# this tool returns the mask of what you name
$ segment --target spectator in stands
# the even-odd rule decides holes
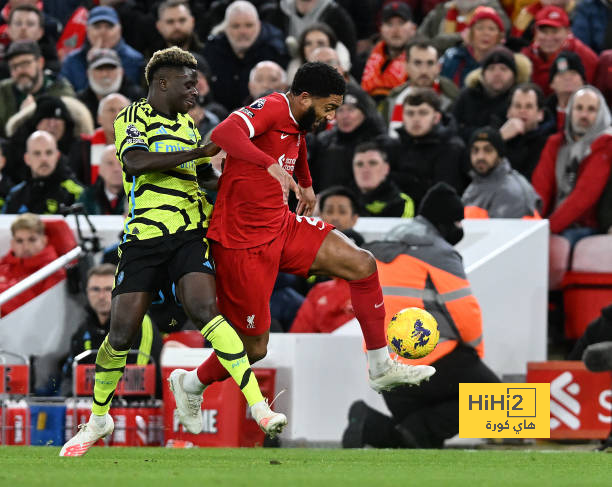
[[[444,53],[440,60],[442,67],[441,71],[442,75],[450,79],[461,89],[464,85],[466,76],[472,71],[479,67],[484,58],[494,49],[504,41],[504,25],[500,16],[493,8],[482,6],[476,9],[468,25],[467,38],[462,45],[451,47]]]
[[[295,48],[296,52],[290,62],[287,68],[287,78],[290,85],[296,72],[301,65],[310,60],[311,55],[315,49],[322,47],[329,47],[335,49],[339,47],[336,35],[328,25],[323,23],[314,23],[305,28],[300,35]],[[350,60],[350,55],[343,44],[342,46]]]
[[[42,10],[42,3],[38,0],[8,0],[0,12],[0,38],[2,43],[9,43],[8,30],[8,25],[11,11],[15,8],[26,5],[35,7],[39,10]],[[43,16],[44,33],[43,37],[51,44],[55,44],[59,38],[62,31],[62,24],[55,18],[47,12]]]
[[[122,109],[130,104],[130,100],[121,94],[117,93],[113,93],[106,96],[99,102],[97,114],[97,120],[99,127],[91,134],[83,134],[75,142],[69,154],[69,166],[79,181],[83,184],[87,186],[94,184],[98,177],[98,173],[100,162],[100,156],[105,146],[109,144],[114,144],[115,138],[114,126],[113,123],[117,115]]]
[[[87,88],[77,93],[77,98],[83,102],[89,110],[94,120],[97,119],[99,100],[112,93],[119,93],[127,97],[131,102],[140,99],[143,95],[142,89],[137,85],[129,81],[125,75],[120,58],[115,50],[103,48],[93,48],[87,53],[88,67],[87,72],[88,84]]]
[[[339,230],[343,232],[353,229],[357,222],[359,217],[359,207],[356,195],[349,189],[343,186],[333,186],[321,192],[318,198],[318,204],[320,211],[320,215],[322,220],[333,225]],[[356,244],[361,245],[363,242],[363,236],[356,234],[361,238]]]
[[[541,87],[545,95],[549,95],[552,91],[549,85],[549,78],[551,65],[560,52],[564,50],[575,52],[581,59],[585,69],[587,82],[592,82],[597,62],[597,55],[587,46],[571,34],[568,14],[562,9],[555,6],[546,6],[536,15],[534,39],[532,44],[522,49],[522,53],[530,59],[533,65],[532,81]]]
[[[607,101],[609,107],[612,107],[612,49],[608,49],[600,53],[593,85],[594,84],[602,93]]]
[[[573,0],[537,0],[533,3],[523,3],[518,13],[512,17],[513,21],[511,35],[517,38],[521,38],[529,44],[533,40],[535,19],[538,12],[547,6],[551,5],[559,7],[565,10],[571,20],[574,13],[577,2]],[[515,5],[515,11],[518,1]]]
[[[10,78],[0,81],[0,136],[6,135],[5,127],[10,117],[31,102],[33,98],[45,94],[53,96],[75,96],[71,85],[66,80],[57,77],[50,72],[44,70],[45,61],[41,54],[39,46],[34,41],[19,41],[11,44],[6,56],[10,72]]]
[[[6,164],[6,158],[4,154],[5,150],[5,140],[0,138],[0,212],[2,212],[2,208],[4,207],[5,199],[14,184],[10,177],[4,173],[4,168]]]
[[[195,31],[195,20],[192,14],[188,0],[165,0],[158,5],[157,12],[157,16],[156,29],[159,34],[151,45],[146,47],[145,58],[150,58],[155,51],[167,48],[173,46],[177,46],[184,50],[201,53],[204,47],[203,42],[199,39],[198,35]]]
[[[556,122],[544,105],[544,96],[539,86],[532,83],[524,83],[515,87],[511,95],[506,121],[499,130],[502,138],[505,142],[506,154],[512,168],[518,171],[530,182],[532,173],[539,160],[540,155],[549,135],[556,131]]]
[[[584,67],[580,58],[576,53],[569,51],[562,51],[554,61],[551,67],[549,76],[552,93],[546,100],[546,106],[553,115],[556,121],[555,125],[558,132],[564,130],[567,106],[572,95],[580,88],[586,85],[586,77]]]
[[[381,217],[391,217],[412,218],[414,214],[414,201],[410,196],[402,192],[389,176],[390,170],[387,152],[374,142],[366,142],[356,146],[353,158],[353,189],[358,199],[360,216]]]
[[[438,61],[438,52],[430,41],[419,40],[410,43],[406,49],[406,71],[408,75],[407,82],[393,89],[383,103],[382,112],[385,119],[389,124],[389,131],[392,133],[403,125],[403,107],[405,98],[416,88],[431,88],[439,95],[440,111],[445,112],[457,97],[459,92],[457,86],[449,79],[440,75],[440,65]]]
[[[11,249],[0,261],[0,292],[5,291],[54,260],[58,257],[54,248],[48,243],[43,222],[37,215],[30,213],[17,216],[11,225]],[[0,315],[4,316],[48,289],[65,278],[66,274],[64,269],[59,270],[2,305]]]
[[[92,215],[122,215],[124,212],[124,205],[123,172],[121,164],[116,156],[116,149],[114,145],[108,145],[104,148],[100,157],[99,170],[99,175],[95,184],[84,189],[79,199],[84,205],[87,214]]]
[[[612,132],[610,111],[601,93],[594,87],[588,85],[575,92],[568,105],[564,132],[556,133],[549,138],[532,177],[533,186],[543,200],[542,215],[550,220],[551,233],[564,235],[573,245],[582,237],[597,233],[596,207],[610,175],[610,154],[612,154]]]
[[[466,86],[459,95],[453,108],[453,113],[457,122],[460,136],[467,142],[470,138],[473,130],[480,126],[490,125],[494,127],[500,127],[504,122],[512,88],[519,82],[523,82],[529,80],[530,64],[522,55],[515,55],[505,47],[498,47],[489,53],[482,63],[482,68],[474,71],[467,79]]]
[[[588,325],[583,335],[578,340],[568,355],[566,360],[583,360],[585,350],[595,344],[600,344],[608,349],[607,360],[602,361],[601,365],[608,364],[606,367],[600,367],[598,371],[608,370],[612,369],[609,364],[612,364],[612,349],[610,348],[612,344],[612,304],[601,309],[600,315]],[[607,341],[607,346],[602,343]]]
[[[248,95],[248,79],[250,71],[259,61],[268,60],[276,62],[283,67],[287,67],[288,55],[282,32],[273,26],[260,21],[256,8],[249,2],[242,0],[237,0],[230,5],[225,12],[225,17],[220,33],[208,38],[203,53],[206,59],[215,69],[212,77],[209,81],[217,101],[230,111],[239,106]]]
[[[508,160],[505,156],[505,146],[500,134],[497,130],[491,127],[483,127],[475,131],[471,138],[469,147],[472,170],[472,181],[463,194],[462,199],[465,206],[465,218],[513,218],[534,217],[538,215],[539,197],[524,176],[512,169]]]
[[[11,176],[16,182],[24,180],[28,175],[27,170],[22,163],[24,153],[26,149],[26,140],[34,130],[43,130],[50,133],[55,138],[58,148],[62,154],[67,155],[73,145],[81,134],[85,133],[89,134],[93,132],[93,122],[90,114],[86,106],[75,98],[66,96],[61,98],[46,95],[36,98],[36,102],[25,107],[9,119],[6,126],[7,134],[12,140],[7,155]]]
[[[287,80],[287,75],[284,69],[279,65],[272,61],[259,61],[252,69],[249,75],[249,84],[248,82],[249,97],[245,100],[244,105],[248,105],[257,99],[273,92],[278,92],[283,93],[288,89]]]
[[[510,21],[506,13],[498,0],[454,0],[440,3],[432,10],[427,15],[419,27],[418,34],[433,40],[439,52],[443,52],[448,48],[463,40],[461,34],[468,28],[476,9],[481,6],[489,7],[495,10],[503,22],[503,32],[509,31],[510,25]]]
[[[74,334],[72,335],[69,356],[62,370],[64,378],[70,381],[72,377],[72,363],[77,355],[85,351],[98,349],[101,345],[109,330],[112,292],[114,282],[116,266],[109,264],[101,264],[90,269],[87,278],[86,289],[87,303],[84,308],[85,317]],[[138,350],[139,354],[129,354],[128,363],[135,363],[139,365],[147,365],[152,357],[158,365],[162,346],[162,338],[148,314],[143,319],[141,328],[134,341],[133,350]],[[95,363],[95,352],[78,363]],[[69,383],[65,383],[61,387],[68,395],[71,389]]]
[[[609,0],[582,0],[577,4],[572,21],[571,28],[574,35],[595,52],[599,53],[604,49],[612,47],[610,43],[611,42],[610,31],[612,28],[612,5]]]
[[[425,364],[435,366],[437,373],[418,388],[400,388],[395,391],[383,392],[383,398],[392,415],[387,416],[371,408],[362,401],[354,402],[349,411],[349,423],[342,436],[342,445],[346,448],[359,448],[368,445],[379,448],[442,448],[445,441],[459,432],[459,384],[468,382],[485,383],[499,382],[498,378],[481,360],[484,354],[482,315],[478,302],[471,292],[460,254],[452,247],[462,239],[463,205],[454,190],[444,183],[437,183],[423,199],[416,218],[392,229],[383,240],[365,246],[376,256],[383,293],[386,287],[403,288],[408,292],[403,296],[398,292],[384,296],[387,320],[401,309],[412,306],[427,309],[436,318],[440,332],[440,341],[433,352],[420,360],[397,359],[412,364]]]
[[[262,8],[262,19],[274,25],[283,31],[287,36],[299,39],[304,30],[314,23],[323,23],[328,25],[335,34],[337,38],[348,50],[352,57],[355,52],[357,38],[354,21],[349,13],[336,2],[325,0],[286,0],[277,4]],[[273,4],[277,2],[269,2]]]
[[[192,53],[196,59],[197,63],[196,70],[197,78],[196,89],[198,92],[196,99],[196,103],[200,106],[204,108],[206,112],[212,112],[220,120],[225,119],[229,113],[228,110],[215,99],[214,94],[211,89],[211,82],[213,75],[210,66],[206,60],[202,55],[196,53]],[[207,133],[201,131],[201,134]]]
[[[308,154],[310,170],[313,182],[313,188],[317,193],[333,185],[350,185],[353,180],[353,156],[355,148],[360,142],[371,140],[385,131],[384,123],[377,111],[371,98],[362,90],[349,85],[342,104],[336,111],[336,123],[334,127],[319,133],[308,139]]]
[[[82,47],[70,53],[62,62],[61,74],[66,77],[77,91],[84,90],[88,85],[87,70],[87,55],[91,48],[105,48],[115,50],[119,56],[127,78],[133,83],[140,84],[143,72],[143,66],[144,58],[142,54],[127,44],[122,37],[122,27],[116,12],[112,7],[104,6],[93,7],[89,14],[87,25],[87,40]]]
[[[65,162],[63,157],[57,148],[56,139],[49,133],[38,129],[28,137],[24,158],[25,164],[30,168],[31,178],[15,186],[7,196],[3,212],[11,214],[31,212],[39,214],[57,214],[61,205],[72,205],[80,196],[84,188],[77,181]]]
[[[56,73],[59,71],[60,65],[55,45],[56,39],[51,39],[45,35],[44,26],[44,13],[36,6],[24,4],[12,8],[9,14],[7,32],[10,42],[29,41],[33,41],[37,43],[40,49],[42,56],[45,60],[46,67]]]
[[[338,50],[330,47],[319,47],[314,50],[307,60],[310,62],[322,62],[335,68],[344,78],[348,85],[350,85],[354,88],[361,89],[360,85],[350,72],[351,64],[348,55],[345,57],[341,56]]]
[[[382,14],[382,23],[380,29],[381,39],[373,48],[366,62],[361,81],[362,88],[378,102],[384,99],[392,89],[406,82],[407,76],[405,65],[406,55],[405,48],[414,36],[416,27],[412,20],[412,12],[407,4],[399,2],[392,2],[383,7]]]
[[[465,144],[451,128],[441,123],[442,116],[439,96],[431,88],[416,88],[404,99],[402,115],[403,121],[401,127],[395,130],[396,138],[392,138],[388,143],[389,154],[391,165],[391,179],[399,186],[400,190],[411,196],[417,207],[426,192],[436,183],[442,181],[447,182],[459,193],[465,188],[466,171],[463,167],[465,155]]]

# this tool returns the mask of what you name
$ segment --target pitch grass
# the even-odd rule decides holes
[[[506,451],[445,450],[441,451],[308,449],[204,449],[124,448],[94,448],[83,458],[58,458],[59,449],[51,447],[0,447],[0,486],[121,487],[252,486],[273,487],[313,486],[320,487],[332,486],[403,487],[411,485],[428,486],[555,486],[612,486],[612,457],[609,453],[581,452]]]

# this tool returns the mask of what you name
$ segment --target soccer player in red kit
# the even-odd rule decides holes
[[[306,63],[297,72],[288,94],[273,93],[235,111],[213,130],[211,140],[226,151],[227,155],[207,238],[211,240],[216,269],[218,305],[221,312],[235,328],[243,341],[251,364],[266,356],[270,322],[269,300],[279,271],[305,276],[320,275],[339,277],[349,282],[353,307],[364,336],[367,350],[370,386],[378,392],[407,384],[418,384],[436,372],[431,366],[410,366],[390,359],[387,347],[384,324],[385,308],[374,257],[367,251],[359,248],[332,226],[310,216],[314,209],[316,200],[307,163],[305,133],[333,119],[337,108],[342,104],[346,83],[336,70],[323,63]],[[196,369],[186,374],[183,384],[186,393],[200,396],[206,386],[215,381],[223,380],[229,376],[214,354]],[[295,191],[298,201],[296,213],[290,211],[287,204],[289,190]]]

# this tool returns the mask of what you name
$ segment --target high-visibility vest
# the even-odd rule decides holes
[[[402,309],[409,307],[417,307],[427,310],[437,319],[441,339],[434,351],[422,359],[412,360],[398,358],[402,361],[412,364],[431,364],[454,350],[460,342],[475,349],[481,358],[484,354],[484,344],[482,340],[482,316],[480,307],[470,288],[469,282],[465,278],[444,270],[415,257],[402,253],[389,263],[377,261],[378,271],[384,297],[386,313],[385,323],[389,323],[393,315]]]
[[[486,209],[475,206],[466,206],[464,209],[464,219],[488,219],[489,217],[488,211]],[[533,214],[524,216],[520,219],[531,220],[538,220],[542,219],[542,218],[538,211],[534,210]]]

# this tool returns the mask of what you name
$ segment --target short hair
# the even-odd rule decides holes
[[[406,61],[408,61],[410,57],[410,50],[414,47],[424,50],[426,49],[433,48],[436,53],[436,59],[438,59],[439,53],[438,48],[428,39],[422,37],[420,38],[414,39],[406,45],[405,50],[406,57]]]
[[[305,62],[304,51],[306,36],[310,33],[314,31],[318,31],[322,32],[327,36],[329,41],[330,47],[335,48],[338,42],[337,37],[333,30],[332,30],[328,24],[321,22],[315,22],[317,23],[310,24],[307,28],[303,30],[299,37],[298,42],[298,53],[302,61]]]
[[[104,276],[109,275],[114,276],[116,272],[116,266],[112,264],[108,263],[104,263],[95,266],[89,269],[87,273],[87,283],[92,276]]]
[[[513,88],[509,99],[511,104],[515,92],[520,91],[524,93],[528,93],[530,91],[534,91],[536,96],[537,107],[540,111],[544,108],[545,98],[542,90],[540,86],[534,83],[530,82],[526,82],[518,85]]]
[[[374,141],[367,141],[359,144],[355,147],[354,155],[365,152],[370,151],[375,151],[379,153],[384,161],[388,163],[388,155],[386,150],[380,145]]]
[[[189,12],[191,15],[191,11],[188,0],[166,0],[162,2],[158,5],[157,13],[158,19],[160,19],[164,11],[170,8],[174,8],[180,6],[184,6]]]
[[[250,71],[249,74],[249,81],[253,81],[255,77],[256,72],[258,68],[266,67],[270,67],[277,68],[281,73],[281,80],[283,83],[287,83],[287,74],[285,70],[277,63],[273,61],[269,60],[259,61]]]
[[[336,196],[342,196],[348,198],[350,202],[351,206],[351,210],[353,214],[358,214],[359,210],[359,205],[356,197],[353,191],[348,188],[344,186],[336,185],[338,186],[333,186],[326,189],[319,194],[319,205],[320,211],[323,211],[324,206],[326,201],[329,197]]]
[[[318,62],[307,62],[300,67],[296,73],[291,88],[291,94],[298,95],[305,92],[317,97],[327,97],[333,94],[338,95],[344,95],[346,88],[346,82],[340,73],[332,67],[324,63]]]
[[[259,14],[256,7],[251,3],[245,0],[236,0],[226,7],[224,19],[223,24],[227,24],[229,22],[229,18],[236,12],[245,13],[253,15],[259,20]]]
[[[431,106],[436,112],[441,112],[441,107],[440,98],[434,90],[430,88],[415,88],[410,90],[409,94],[406,97],[403,102],[403,106],[409,105],[410,106],[417,106],[425,103]]]
[[[38,215],[31,213],[24,213],[16,217],[10,227],[12,236],[15,236],[15,233],[19,230],[28,230],[41,235],[45,235],[45,228],[44,224]]]
[[[165,49],[156,51],[147,64],[145,70],[145,77],[148,85],[150,85],[156,72],[160,69],[167,67],[174,68],[187,67],[193,69],[197,69],[197,62],[194,56],[190,53],[176,46],[173,46]]]
[[[25,12],[32,12],[36,14],[39,20],[39,25],[42,29],[44,26],[44,16],[43,12],[36,7],[32,5],[22,5],[12,8],[9,15],[7,24],[10,24],[16,12],[24,11]]]

